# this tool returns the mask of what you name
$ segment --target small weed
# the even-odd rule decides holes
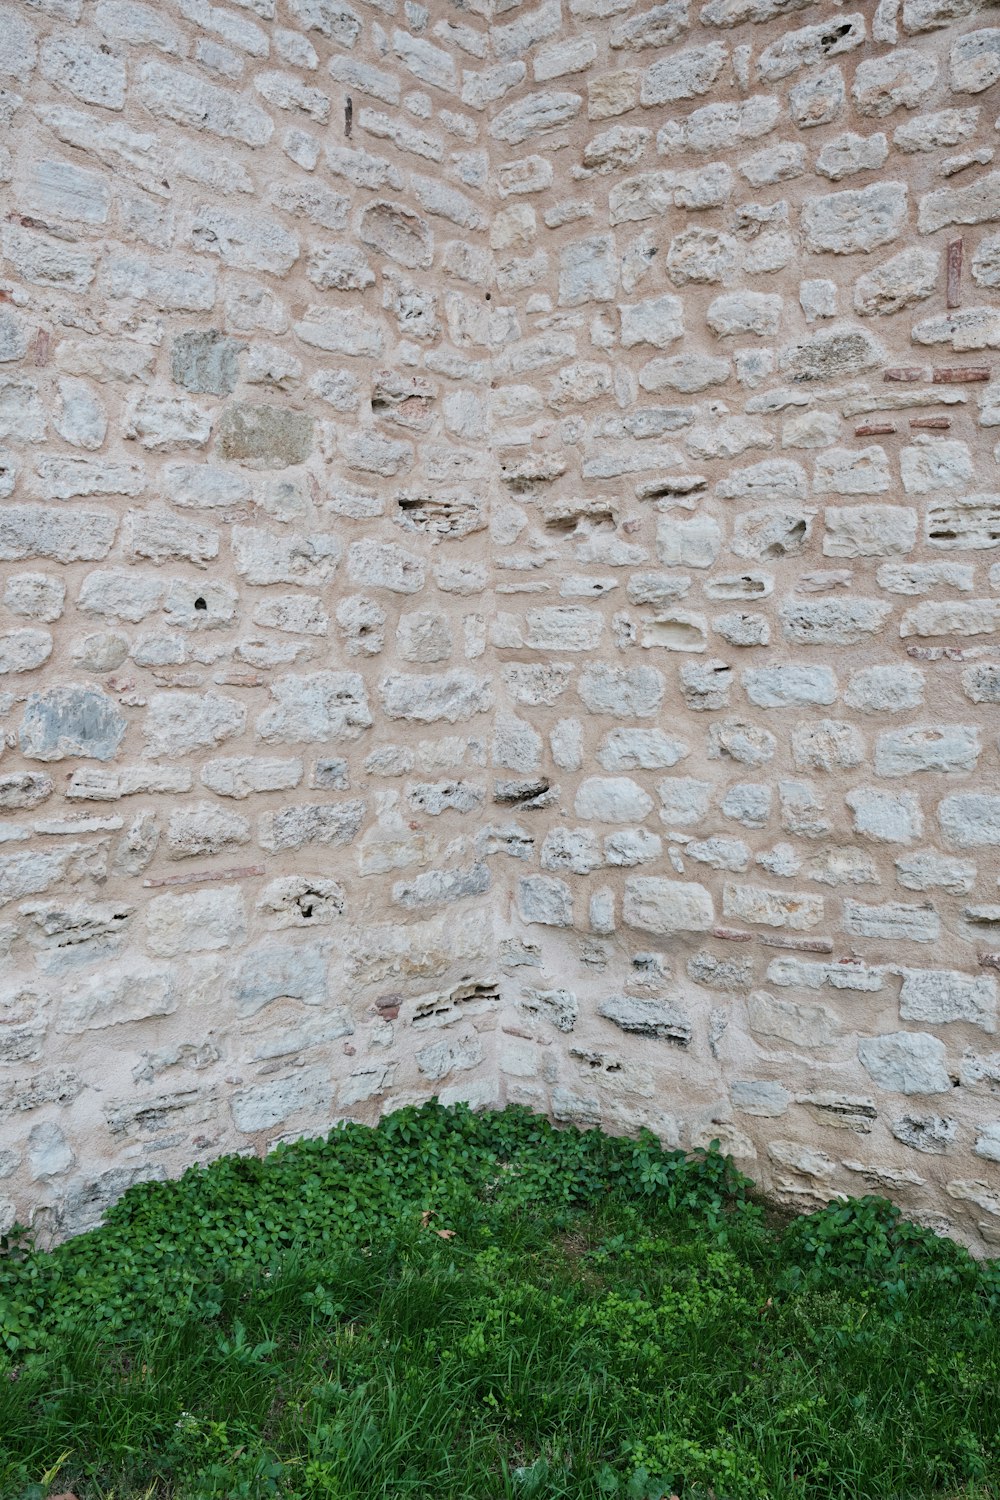
[[[752,1187],[715,1149],[686,1158],[645,1135],[634,1141],[554,1128],[522,1109],[479,1115],[433,1104],[392,1114],[375,1130],[353,1125],[278,1149],[264,1161],[228,1157],[178,1180],[130,1189],[99,1229],[45,1253],[16,1225],[0,1247],[0,1500],[269,1500],[669,1500],[1000,1500],[1000,1263],[977,1264],[964,1250],[909,1223],[884,1200],[864,1198],[786,1222],[755,1202]]]

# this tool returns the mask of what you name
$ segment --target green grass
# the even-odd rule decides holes
[[[773,1224],[724,1157],[664,1152],[650,1136],[634,1141],[552,1128],[522,1110],[480,1115],[431,1105],[278,1149],[265,1161],[229,1157],[172,1183],[133,1188],[98,1229],[46,1254],[12,1242],[0,1262],[0,1497],[34,1500],[69,1489],[82,1500],[258,1500],[495,1500],[708,1497],[724,1500],[980,1500],[1000,1496],[1000,1263],[977,1264],[960,1248],[906,1223],[881,1199],[859,1199],[783,1225]]]

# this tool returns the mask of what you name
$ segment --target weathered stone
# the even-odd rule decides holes
[[[220,534],[215,528],[186,518],[178,517],[165,509],[151,507],[144,511],[130,511],[126,514],[122,538],[125,551],[133,557],[147,559],[157,564],[176,559],[187,560],[200,567],[218,556],[220,545]]]
[[[820,770],[829,772],[856,767],[863,762],[865,752],[864,739],[850,723],[829,719],[798,725],[792,735],[793,760],[798,769]]]
[[[262,848],[270,852],[285,849],[293,849],[313,844],[332,845],[344,845],[352,842],[360,829],[365,811],[365,802],[355,800],[347,802],[293,805],[276,812],[265,813],[260,820],[258,838]]]
[[[773,336],[778,330],[782,308],[782,299],[775,295],[753,292],[740,292],[716,297],[710,305],[705,319],[709,327],[719,338],[752,335],[759,337]]]
[[[670,933],[708,931],[715,918],[712,899],[706,888],[696,883],[673,881],[655,877],[637,876],[626,879],[622,915],[626,925],[648,932],[666,934]]]
[[[678,286],[694,283],[728,282],[733,279],[738,263],[738,243],[733,236],[694,226],[674,236],[671,241],[667,256],[667,268],[671,281]],[[756,294],[761,299],[757,321],[764,315],[765,305],[771,308],[774,321],[772,332],[781,306],[781,298],[762,299],[762,294]],[[755,294],[748,294],[750,306],[755,302]],[[728,299],[717,299],[725,308]],[[711,321],[712,331],[721,332]],[[723,315],[720,311],[715,314],[717,319]],[[736,315],[734,309],[729,318]]]
[[[907,190],[905,184],[889,182],[808,199],[803,206],[802,219],[807,248],[814,253],[829,252],[836,254],[866,253],[897,238],[905,220],[907,209]]]
[[[763,148],[738,164],[738,171],[752,187],[757,188],[790,180],[802,175],[806,169],[806,150],[799,142],[782,142],[776,145]]]
[[[716,560],[721,546],[721,530],[717,522],[710,517],[682,518],[674,514],[666,514],[657,525],[657,554],[660,562],[667,566],[679,566],[699,568],[710,568]]]
[[[652,106],[700,97],[708,93],[720,75],[728,56],[728,49],[719,43],[710,43],[703,46],[688,48],[661,59],[651,65],[642,76],[640,100],[643,106]]]
[[[113,110],[121,110],[124,106],[126,78],[124,64],[106,52],[68,35],[49,38],[40,49],[39,60],[41,75],[55,86],[64,88],[82,101]]]
[[[761,94],[737,103],[710,104],[694,111],[683,120],[668,120],[658,133],[657,142],[659,151],[667,155],[681,151],[714,152],[761,137],[774,129],[781,115],[781,101],[766,94]]]
[[[36,852],[20,850],[8,855],[0,855],[0,905],[29,896],[45,893],[58,887],[88,882],[99,883],[106,879],[108,840],[88,844],[64,842],[54,849]]]
[[[861,137],[849,131],[824,145],[817,158],[817,171],[835,182],[864,170],[876,170],[882,167],[888,158],[888,142],[882,133],[878,132],[869,137]]]
[[[798,128],[805,129],[826,125],[838,119],[843,112],[846,102],[846,91],[842,72],[838,66],[834,66],[797,84],[789,91],[789,108],[792,119]]]
[[[573,914],[572,895],[569,886],[562,880],[548,876],[528,876],[519,879],[517,885],[517,905],[519,914],[524,922],[561,927],[572,926]]]
[[[779,362],[783,371],[794,382],[823,381],[862,373],[882,363],[884,359],[884,350],[874,337],[865,330],[847,325],[836,325],[781,351]]]
[[[968,594],[973,588],[974,571],[971,566],[957,563],[917,563],[913,564],[883,564],[876,572],[877,584],[888,592],[905,595],[919,595],[932,592],[937,588],[951,588]]]
[[[926,970],[904,969],[900,998],[900,1019],[936,1024],[963,1021],[979,1026],[989,1032],[995,1031],[997,1022],[997,982],[988,976],[968,976],[952,970]]]
[[[929,1034],[920,1032],[899,1032],[859,1041],[858,1053],[861,1064],[880,1087],[907,1095],[951,1092],[951,1082],[945,1067],[945,1048],[942,1042]]]
[[[59,381],[58,390],[59,402],[54,424],[60,436],[73,446],[94,450],[99,449],[104,443],[108,425],[106,409],[89,387],[82,381],[66,378]]]
[[[802,1048],[829,1047],[840,1037],[841,1030],[834,1012],[825,1006],[813,1003],[799,1003],[775,997],[764,991],[756,991],[749,996],[747,1004],[749,1025],[752,1031],[765,1038],[770,1038]]]
[[[1000,79],[1000,31],[996,28],[985,28],[965,33],[952,44],[949,56],[949,86],[955,93],[980,93]]]
[[[957,1132],[957,1122],[953,1119],[933,1114],[921,1114],[907,1113],[888,1122],[893,1135],[904,1144],[927,1154],[941,1154],[947,1152],[954,1142]]]
[[[143,448],[157,453],[177,449],[205,447],[211,432],[211,416],[194,403],[183,398],[163,399],[143,394],[128,399],[123,420],[123,435],[128,439],[137,440]]]
[[[126,721],[113,702],[100,688],[87,685],[68,685],[35,692],[29,696],[20,728],[19,741],[22,754],[31,759],[49,761],[78,756],[107,761],[115,757],[125,733]]]
[[[373,724],[366,689],[360,674],[351,672],[322,671],[303,675],[292,674],[276,678],[269,686],[274,703],[260,714],[256,721],[256,736],[268,743],[287,743],[291,744],[355,739]]]
[[[963,489],[973,478],[973,469],[968,447],[964,443],[940,439],[927,441],[902,449],[900,455],[901,478],[907,494],[928,494],[944,489]]]
[[[621,320],[621,341],[623,347],[629,348],[639,344],[649,344],[657,348],[664,348],[684,334],[681,300],[668,294],[635,304],[618,304]]]
[[[727,883],[723,894],[723,914],[737,920],[774,927],[786,927],[795,931],[809,930],[823,920],[824,906],[822,897],[804,893],[790,893]]]
[[[147,60],[138,70],[137,90],[139,100],[150,113],[196,130],[206,130],[223,138],[236,140],[253,147],[265,146],[273,133],[273,123],[267,113],[247,97],[210,83],[171,65]]]
[[[656,358],[648,362],[640,371],[639,383],[643,390],[652,393],[665,389],[672,389],[688,394],[701,391],[711,386],[727,383],[733,369],[728,360],[701,355],[677,355],[667,358]]]
[[[232,393],[238,378],[237,354],[242,346],[236,341],[214,330],[204,332],[192,331],[178,336],[174,341],[171,353],[171,372],[173,381],[193,392],[221,395]]]
[[[1000,601],[986,599],[959,603],[940,603],[929,601],[905,611],[900,622],[899,633],[904,638],[911,636],[929,637],[954,635],[967,636],[993,633],[1000,622]]]
[[[843,917],[844,931],[855,937],[922,942],[936,941],[941,935],[940,917],[931,905],[920,906],[896,902],[873,906],[845,899]]]
[[[616,72],[605,74],[600,78],[591,80],[588,84],[588,119],[594,121],[612,118],[627,112],[638,104],[639,76],[637,70],[625,69]]]
[[[871,788],[857,788],[846,795],[845,800],[853,815],[854,831],[879,843],[909,843],[922,835],[923,820],[918,799],[913,793],[905,792],[891,793]]]
[[[658,1040],[664,1040],[681,1047],[689,1047],[693,1034],[690,1018],[682,1006],[674,1001],[619,995],[600,1002],[597,1008],[598,1014],[609,1020],[625,1033]]]
[[[1000,667],[990,663],[983,663],[966,668],[961,677],[963,692],[973,703],[1000,703]]]
[[[664,2],[626,20],[613,24],[610,34],[610,46],[616,50],[639,50],[662,47],[672,42],[688,29],[688,0],[664,0]]]
[[[764,708],[809,704],[829,705],[836,701],[838,690],[836,677],[831,667],[781,666],[746,669],[743,674],[743,685],[751,702]]]
[[[19,674],[36,669],[48,659],[52,651],[52,638],[48,631],[34,629],[22,629],[0,633],[0,674]]]
[[[260,469],[277,469],[304,462],[311,452],[313,445],[314,421],[311,415],[282,408],[233,403],[222,412],[217,431],[217,444],[221,456]]]
[[[946,797],[938,805],[938,818],[945,837],[958,848],[990,847],[1000,845],[1000,798],[986,793],[968,792]]]
[[[393,675],[383,678],[378,686],[384,712],[391,718],[427,723],[443,720],[452,723],[486,711],[493,705],[493,695],[489,681],[463,669],[422,676]]]
[[[250,826],[248,820],[238,814],[203,801],[174,811],[170,815],[167,826],[167,856],[172,859],[208,856],[224,852],[232,852],[250,840]]]
[[[307,1119],[326,1118],[331,1105],[332,1091],[328,1072],[324,1067],[301,1070],[288,1078],[272,1080],[235,1091],[230,1099],[234,1125],[240,1131],[250,1134],[269,1130],[297,1116]]]
[[[295,876],[276,877],[265,886],[257,900],[256,907],[278,928],[328,925],[344,913],[346,902],[344,888],[336,882],[319,876]]]
[[[27,19],[11,6],[5,6],[3,10],[4,45],[0,58],[0,75],[24,83],[29,80],[37,62],[38,55],[36,30]]]
[[[7,811],[32,809],[50,797],[55,787],[52,778],[42,772],[13,772],[0,776],[0,809]]]
[[[900,252],[874,270],[859,277],[854,285],[854,309],[861,316],[889,315],[930,297],[936,288],[939,274],[939,257],[937,252],[916,247],[910,247]]]
[[[861,116],[883,118],[900,108],[913,109],[923,103],[937,81],[938,67],[932,55],[909,48],[900,48],[886,57],[867,59],[858,64],[852,88],[852,99]]]
[[[987,174],[964,186],[938,189],[922,196],[920,200],[918,226],[920,232],[925,234],[953,224],[975,224],[1000,219],[1000,172]]]
[[[583,104],[581,95],[569,91],[556,90],[539,92],[506,106],[490,121],[489,132],[494,138],[514,147],[534,136],[542,135],[567,124],[577,116]]]
[[[176,1011],[178,1004],[177,986],[170,969],[126,960],[69,988],[60,1000],[56,1030],[62,1033],[75,1034],[120,1024],[167,1016]]]
[[[975,769],[981,750],[979,730],[975,725],[939,725],[917,726],[902,730],[887,731],[878,737],[875,755],[875,770],[878,775],[889,777],[908,776],[921,771],[957,772]]]
[[[792,600],[780,607],[782,631],[787,640],[801,644],[834,645],[848,645],[867,640],[876,634],[889,614],[889,606],[876,599],[856,599],[849,601],[832,600],[806,601]]]
[[[611,225],[664,215],[672,205],[692,211],[719,207],[728,202],[732,189],[732,173],[727,164],[721,162],[682,172],[651,172],[621,181],[612,187],[609,197]]]
[[[165,756],[169,759],[181,757],[200,749],[211,748],[243,732],[246,722],[246,710],[242,702],[216,694],[172,693],[154,695],[150,700],[144,728],[146,752],[150,757]]]
[[[158,957],[173,958],[195,952],[209,952],[225,949],[241,942],[246,935],[246,917],[242,893],[237,889],[219,889],[185,894],[160,896],[151,901],[146,911],[145,925],[146,941],[150,951]]]
[[[886,505],[867,505],[851,507],[828,507],[824,513],[823,551],[826,556],[851,558],[903,554],[913,549],[917,540],[917,512],[906,507]],[[871,493],[889,486],[882,484],[883,468],[863,460],[845,469],[838,466],[839,493]],[[832,488],[830,468],[823,473],[822,488]],[[820,480],[819,465],[816,479]]]

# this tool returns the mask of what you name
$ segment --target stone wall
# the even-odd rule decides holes
[[[969,0],[885,0],[859,9],[785,0],[569,0],[530,5],[382,0],[10,0],[0,6],[0,808],[0,1193],[4,1212],[60,1235],[87,1226],[127,1183],[424,1097],[525,1102],[562,1120],[653,1130],[685,1148],[717,1139],[781,1200],[808,1207],[839,1192],[889,1192],[913,1215],[982,1249],[1000,1244],[1000,1052],[996,1051],[999,845],[1000,496],[992,491],[1000,397],[990,350],[1000,345],[1000,170],[993,172],[1000,33]]]

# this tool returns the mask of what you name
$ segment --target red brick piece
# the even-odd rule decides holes
[[[795,951],[815,953],[832,953],[834,946],[832,939],[826,938],[799,938],[775,934],[761,934],[760,939],[761,943],[766,946]]]
[[[990,377],[990,371],[988,367],[970,367],[940,368],[933,371],[932,380],[934,384],[953,383],[971,383],[988,381]]]
[[[719,939],[743,943],[752,941],[753,934],[746,931],[719,926],[711,929],[711,935]]]

